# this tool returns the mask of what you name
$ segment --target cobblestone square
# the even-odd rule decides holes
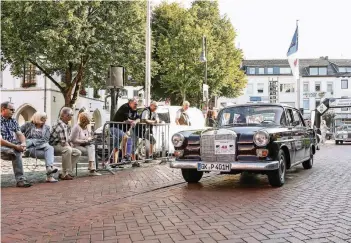
[[[270,187],[265,176],[255,176],[247,175],[241,176],[208,174],[197,184],[189,185],[183,181],[179,170],[170,169],[167,165],[156,165],[119,171],[114,175],[107,174],[99,177],[80,177],[72,181],[61,181],[55,184],[39,183],[28,189],[10,187],[2,188],[2,242],[120,242],[197,242],[201,243],[218,242],[351,242],[351,177],[349,172],[351,168],[351,145],[336,146],[330,142],[317,152],[313,169],[304,171],[301,165],[289,172],[285,186],[277,189]]]

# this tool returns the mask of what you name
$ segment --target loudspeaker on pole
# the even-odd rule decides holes
[[[124,67],[111,65],[109,70],[108,72],[108,76],[106,82],[107,89],[108,88],[122,88],[124,85],[125,72],[125,68]]]

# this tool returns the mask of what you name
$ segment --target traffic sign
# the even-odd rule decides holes
[[[319,112],[319,113],[323,114],[328,108],[323,104],[325,103],[321,103],[317,108],[317,109]]]

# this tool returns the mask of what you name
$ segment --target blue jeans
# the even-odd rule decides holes
[[[123,141],[123,137],[127,134],[122,130],[117,128],[118,127],[113,127],[111,128],[110,128],[112,136],[113,136],[113,144],[114,148],[118,148],[119,149],[121,141]],[[131,133],[131,137],[133,144],[131,153],[134,154],[135,152],[138,139],[137,134],[134,133],[132,129]]]
[[[44,159],[47,167],[52,166],[53,166],[54,160],[54,148],[51,146],[47,144],[44,148],[37,149],[35,148],[31,148],[27,151],[29,151],[29,156],[33,158]]]
[[[7,147],[1,146],[1,155],[2,159],[7,160],[12,160],[13,169],[15,176],[15,178],[17,182],[21,181],[25,181],[26,179],[24,175],[23,165],[22,158],[22,153],[15,150],[11,148]]]

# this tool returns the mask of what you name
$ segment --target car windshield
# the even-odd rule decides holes
[[[276,126],[285,124],[285,120],[284,112],[284,108],[277,106],[239,106],[235,107],[231,107],[223,109],[221,113],[218,121],[220,126],[268,126],[272,125]]]
[[[347,131],[351,131],[351,125],[347,125],[349,126],[345,126],[342,130]]]

